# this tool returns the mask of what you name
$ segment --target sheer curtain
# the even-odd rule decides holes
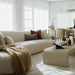
[[[48,14],[48,10],[46,10],[34,8],[34,29],[47,29],[48,25],[48,19],[49,21],[48,16],[49,18]]]
[[[10,1],[8,0],[1,0],[0,3],[0,31],[12,31],[13,27],[12,29],[13,21],[13,7]]]
[[[23,30],[24,26],[23,28],[24,25],[24,21],[23,23],[24,17],[23,19],[24,14],[23,16],[24,12],[24,7],[23,3],[24,5],[24,0],[0,0],[0,31],[14,31],[14,30],[18,31]]]
[[[12,30],[21,31],[33,29],[46,29],[48,27],[49,23],[49,3],[48,3],[44,1],[40,1],[36,0],[37,1],[33,0],[0,0],[0,31],[14,31]]]
[[[25,10],[24,8],[25,13],[24,11],[25,16],[24,23],[25,21],[24,26],[25,24],[25,30],[36,29],[47,29],[47,28],[49,24],[49,4],[47,2],[43,1],[36,1],[34,0],[30,1],[32,0],[27,0],[25,3]]]

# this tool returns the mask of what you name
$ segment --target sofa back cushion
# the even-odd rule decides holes
[[[4,35],[5,36],[9,36],[16,42],[24,41],[25,39],[25,32],[17,31],[1,31]]]
[[[9,36],[16,42],[20,42],[25,40],[25,34],[31,34],[30,31],[0,31],[1,32],[5,35],[3,36]],[[41,35],[42,39],[47,39],[47,30],[41,30]]]
[[[0,46],[3,45],[5,45],[4,35],[0,32]]]
[[[43,30],[42,29],[41,34],[42,39],[47,39],[48,37],[47,30]]]

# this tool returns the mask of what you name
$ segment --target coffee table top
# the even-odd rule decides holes
[[[48,51],[52,52],[57,51],[63,51],[67,52],[73,50],[75,50],[74,47],[75,49],[75,44],[71,45],[69,45],[65,46],[67,45],[63,46],[65,48],[63,49],[56,49],[56,46],[54,45],[45,49],[44,50],[44,51]]]

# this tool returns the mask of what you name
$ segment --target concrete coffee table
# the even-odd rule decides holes
[[[53,65],[59,66],[68,67],[69,65],[69,61],[68,63],[69,59],[69,56],[73,54],[75,55],[74,52],[75,54],[75,45],[71,45],[73,46],[65,46],[64,49],[56,49],[55,46],[54,46],[44,49],[43,56],[43,62],[44,64]]]

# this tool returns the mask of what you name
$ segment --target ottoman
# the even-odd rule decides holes
[[[73,46],[67,46],[63,49],[56,49],[55,46],[54,46],[44,49],[43,56],[43,62],[44,64],[53,65],[59,66],[68,67],[69,65],[69,61],[68,63],[69,59],[68,61],[70,55],[74,54],[73,55],[74,57],[75,53],[74,55],[75,51],[75,45]]]

